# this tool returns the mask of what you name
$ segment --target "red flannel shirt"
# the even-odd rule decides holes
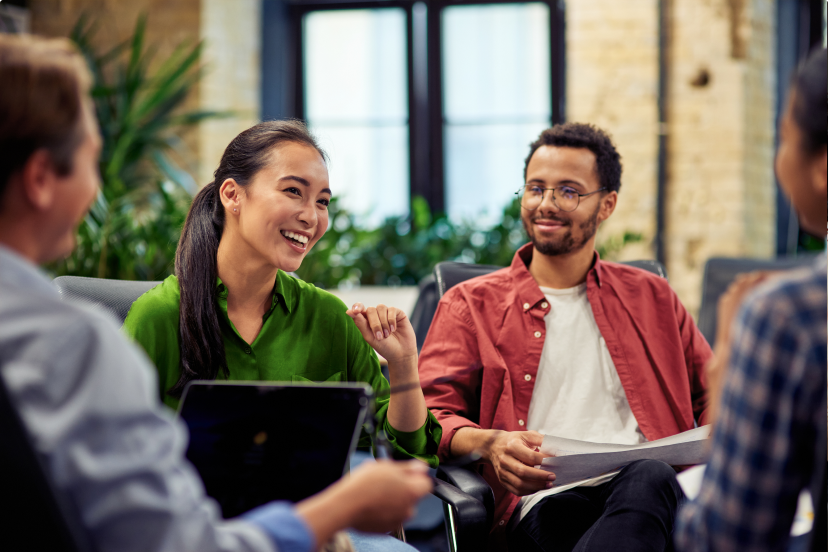
[[[527,267],[534,251],[529,243],[517,252],[510,267],[461,283],[448,291],[439,304],[418,361],[426,402],[444,428],[437,455],[444,461],[450,458],[450,441],[461,427],[524,431],[546,334],[545,315],[550,310],[543,294]],[[669,436],[706,423],[706,385],[703,368],[713,352],[666,280],[644,270],[600,260],[596,252],[594,262],[586,277],[587,297],[639,427],[649,441]],[[480,462],[478,470],[493,488],[495,496],[494,540],[502,542],[502,533],[519,499],[500,485],[491,464]]]

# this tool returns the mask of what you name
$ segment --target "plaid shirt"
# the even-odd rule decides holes
[[[810,485],[812,496],[817,499],[826,457],[826,267],[823,256],[813,268],[794,272],[757,290],[742,308],[734,327],[731,361],[724,383],[720,415],[713,435],[711,455],[699,496],[680,510],[675,533],[676,549],[682,552],[782,550],[787,542],[800,490]]]

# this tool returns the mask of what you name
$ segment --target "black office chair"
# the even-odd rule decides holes
[[[702,301],[698,321],[698,327],[711,346],[715,346],[715,340],[717,320],[717,306],[719,298],[725,291],[738,274],[760,270],[788,270],[808,266],[815,261],[815,255],[802,255],[802,256],[773,259],[725,258],[716,257],[709,259],[705,266],[702,288]]]
[[[0,549],[9,552],[20,552],[36,550],[46,550],[58,552],[87,552],[92,550],[88,536],[73,505],[63,495],[54,492],[50,478],[31,444],[28,434],[11,402],[2,377],[0,377],[0,431],[3,441],[0,457],[0,491],[5,507],[1,522]]]
[[[132,305],[139,297],[162,282],[159,281],[133,281],[92,278],[73,276],[61,276],[53,280],[63,300],[69,299],[98,305],[112,314],[123,324]]]
[[[418,297],[410,317],[410,321],[415,332],[417,344],[418,352],[421,350],[440,297],[438,292],[436,280],[433,275],[428,275],[420,281]]]
[[[492,489],[482,477],[468,466],[442,465],[437,470],[437,479],[443,483],[439,483],[432,492],[443,501],[444,516],[450,552],[477,552],[485,549],[494,514],[494,495]],[[490,273],[503,267],[452,262],[440,262],[434,268],[434,277],[439,297],[443,296],[448,289],[468,279]],[[653,273],[667,279],[666,271],[660,262],[649,260],[639,260],[624,263]],[[430,314],[423,312],[421,316],[428,316],[429,324],[434,314],[434,310]]]

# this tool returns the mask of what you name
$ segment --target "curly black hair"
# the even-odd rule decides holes
[[[621,183],[621,176],[622,170],[621,159],[609,135],[604,131],[590,124],[570,122],[559,124],[542,132],[537,140],[531,143],[529,155],[525,159],[524,176],[525,180],[529,162],[536,150],[542,146],[568,147],[575,148],[586,148],[593,152],[596,158],[596,168],[601,186],[610,191],[619,191]]]

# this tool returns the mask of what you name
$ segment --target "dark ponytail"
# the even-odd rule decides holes
[[[792,80],[792,90],[795,95],[792,107],[792,115],[795,122],[802,132],[804,140],[804,146],[807,153],[816,154],[828,145],[828,133],[826,125],[828,121],[828,99],[827,95],[828,79],[828,54],[825,47],[814,49],[808,57],[797,69]]]
[[[219,314],[217,285],[217,253],[225,222],[224,208],[219,197],[219,189],[225,180],[232,179],[242,186],[247,186],[255,175],[264,168],[275,147],[287,143],[299,143],[315,148],[326,161],[326,156],[301,120],[265,121],[241,132],[226,148],[212,182],[203,188],[194,199],[184,225],[176,254],[175,271],[180,288],[179,338],[181,360],[179,381],[167,392],[171,396],[179,398],[187,382],[197,379],[213,380],[220,374],[229,375],[222,335],[222,327],[225,323]]]

